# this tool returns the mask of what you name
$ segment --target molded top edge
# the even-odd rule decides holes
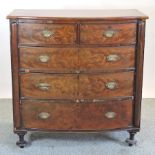
[[[131,9],[113,10],[25,10],[21,9],[23,10],[15,10],[10,13],[7,17],[7,19],[99,19],[114,20],[133,19],[148,19],[148,16],[147,16],[141,12],[135,9]]]

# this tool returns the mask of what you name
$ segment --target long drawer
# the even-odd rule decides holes
[[[75,72],[76,70],[85,71],[96,71],[100,70],[101,71],[106,70],[106,71],[118,69],[122,69],[134,68],[135,52],[135,48],[134,46],[128,47],[129,46],[125,47],[113,47],[83,48],[58,48],[36,47],[30,47],[20,48],[20,68],[23,69],[30,69],[33,71],[42,71],[65,72],[70,71]]]
[[[95,74],[62,74],[29,74],[21,74],[21,89],[20,87],[21,93],[21,97],[43,99],[71,99],[84,98],[88,99],[107,98],[120,97],[129,96],[133,96],[133,85],[134,73],[132,72],[122,72],[121,73],[117,73]]]
[[[47,101],[37,101],[25,100],[27,101],[22,101],[22,114],[23,128],[34,129],[59,130],[103,130],[107,129],[126,128],[130,126],[132,126],[132,113],[133,109],[132,105],[132,100],[116,101],[108,101],[101,103],[78,104],[76,103],[50,103],[50,101],[46,102]]]

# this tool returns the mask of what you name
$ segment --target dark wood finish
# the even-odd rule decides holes
[[[29,98],[50,99],[73,99],[77,97],[78,90],[77,79],[78,78],[77,75],[59,75],[41,74],[23,74],[20,76],[21,82],[21,97]],[[48,86],[48,90],[42,90],[40,86],[39,85],[43,83],[45,83],[50,86]]]
[[[28,45],[35,44],[42,44],[46,45],[53,44],[75,44],[76,40],[76,25],[70,24],[60,24],[62,25],[54,24],[30,24],[23,23],[25,24],[20,23],[22,24],[19,24],[19,43],[20,45],[25,44],[30,44]],[[43,31],[46,30],[47,30],[53,33],[54,34],[49,37],[44,37],[43,35]]]
[[[137,44],[137,50],[136,61],[136,65],[137,71],[136,69],[135,85],[135,100],[134,117],[134,123],[135,127],[141,128],[140,127],[141,111],[141,106],[142,94],[142,90],[143,74],[143,67],[144,51],[145,34],[145,21],[138,21],[138,25],[139,25],[138,29]]]
[[[125,72],[123,73],[111,73],[103,75],[103,74],[92,75],[90,76],[83,74],[82,73],[79,77],[79,82],[78,81],[78,77],[75,75],[55,75],[43,74],[45,75],[39,74],[22,74],[21,77],[21,96],[27,98],[51,99],[54,98],[60,99],[78,98],[76,97],[83,98],[93,99],[100,98],[105,97],[105,98],[129,96],[133,96],[133,82],[134,76],[133,72]],[[117,88],[111,90],[105,87],[108,82],[113,82],[114,80],[117,84]],[[41,83],[45,83],[49,84],[49,89],[47,90],[42,90],[37,86]],[[79,96],[76,95],[79,94]]]
[[[20,48],[20,68],[23,69],[39,70],[42,71],[42,70],[53,71],[58,72],[73,71],[77,69],[78,61],[78,49],[74,48],[55,48],[35,47],[33,48]],[[45,56],[49,58],[48,59],[47,62],[42,62],[40,59],[41,56]]]
[[[12,76],[13,84],[13,102],[14,130],[19,136],[18,146],[23,147],[27,144],[23,138],[27,131],[82,131],[97,132],[102,131],[127,130],[131,136],[126,141],[130,146],[135,144],[134,136],[140,129],[141,102],[142,94],[143,65],[145,32],[145,21],[148,17],[136,10],[68,10],[64,11],[56,10],[15,10],[6,18],[10,18],[11,40]]]
[[[134,138],[135,135],[137,131],[135,130],[131,130],[127,131],[129,132],[129,138],[126,139],[126,143],[127,142],[129,146],[132,146],[136,144],[137,142]]]
[[[17,130],[15,129],[20,128],[21,124],[20,109],[20,99],[19,101],[20,97],[19,84],[19,75],[18,77],[19,67],[18,55],[18,51],[17,34],[18,30],[17,25],[16,23],[12,23],[10,26],[11,34],[11,62],[12,66],[11,64],[12,70],[12,89],[13,105],[13,114],[14,118],[13,116],[14,122],[14,130]]]
[[[105,74],[89,75],[80,75],[79,78],[79,94],[80,98],[91,98],[93,99],[105,97],[105,98],[118,97],[129,96],[133,96],[133,84],[134,76],[133,72],[125,72],[121,73],[113,73]],[[117,84],[116,88],[112,89],[108,89],[105,85],[109,82],[113,82],[113,80]]]
[[[25,131],[19,131],[21,132],[16,132],[19,137],[19,141],[15,142],[17,143],[15,144],[21,148],[24,148],[27,144],[27,143],[24,139],[24,137],[27,132]]]
[[[135,52],[135,48],[131,46],[132,47],[109,47],[87,48],[80,48],[79,53],[79,64],[80,70],[108,70],[121,69],[130,68],[134,68]],[[118,60],[114,61],[107,61],[107,57],[111,55],[116,55],[119,57]]]
[[[119,24],[113,23],[115,24],[81,24],[80,31],[80,40],[81,44],[98,44],[111,45],[122,44],[120,45],[127,44],[135,44],[136,42],[136,23],[123,24]],[[103,34],[107,31],[108,31],[110,30],[114,31],[115,34],[111,37],[107,37]]]
[[[110,101],[105,104],[106,103],[91,103],[87,104],[67,103],[52,103],[52,104],[45,101],[43,102],[23,101],[22,108],[23,127],[26,128],[35,128],[44,129],[63,130],[102,130],[116,128],[127,127],[132,125],[132,101],[125,100],[123,101],[118,101],[112,102]],[[46,112],[50,114],[49,118],[43,120],[38,117],[38,115],[42,112]],[[105,117],[106,112],[115,112],[116,114],[115,118],[113,118],[109,119]]]
[[[29,47],[24,48],[20,48],[20,68],[21,70],[28,69],[34,71],[45,71],[51,72],[49,71],[56,72],[73,72],[78,69],[82,71],[86,71],[90,70],[93,71],[98,71],[120,69],[125,69],[134,68],[134,63],[135,48],[131,46],[132,47],[107,47],[101,48],[103,47],[93,48],[80,48],[79,51],[79,60],[78,57],[78,49],[76,48],[55,48],[35,47],[31,48]],[[105,59],[110,55],[118,55],[119,57],[118,61],[109,62]],[[49,58],[48,62],[42,63],[39,58],[41,56],[48,56]]]

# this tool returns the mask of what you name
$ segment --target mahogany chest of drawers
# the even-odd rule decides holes
[[[136,10],[102,10],[86,11],[68,10],[64,11],[60,10],[15,10],[6,18],[10,18],[11,42],[12,76],[13,92],[13,105],[14,127],[14,132],[19,135],[19,140],[16,144],[23,148],[26,144],[23,136],[29,131],[47,131],[52,132],[56,131],[65,132],[69,131],[92,132],[101,132],[109,130],[127,130],[131,136],[126,140],[130,146],[135,144],[134,135],[140,128],[140,124],[142,89],[143,65],[144,40],[145,32],[145,21],[148,17]]]

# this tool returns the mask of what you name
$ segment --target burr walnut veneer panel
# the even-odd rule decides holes
[[[135,144],[134,135],[140,129],[143,67],[145,31],[145,21],[148,17],[142,13],[136,10],[16,10],[6,17],[10,19],[11,41],[12,80],[13,90],[13,104],[14,132],[20,136],[17,145],[23,148],[27,144],[23,136],[29,131],[50,131],[48,132],[61,131],[72,132],[78,131],[82,132],[87,131],[92,132],[96,132],[108,130],[127,130],[131,136],[125,141],[131,146]]]

